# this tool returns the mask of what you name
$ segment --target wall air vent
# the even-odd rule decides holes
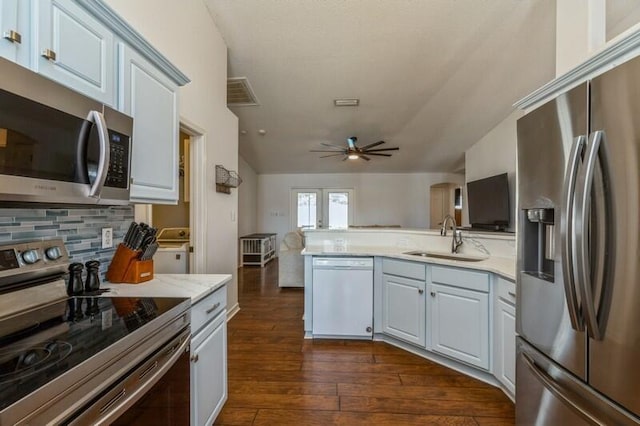
[[[227,106],[257,106],[259,103],[246,77],[227,78]]]

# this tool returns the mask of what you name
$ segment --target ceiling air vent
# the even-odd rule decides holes
[[[255,106],[259,105],[258,101],[246,77],[227,78],[227,106]]]

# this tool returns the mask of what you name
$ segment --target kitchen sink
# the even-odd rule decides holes
[[[428,258],[437,258],[450,260],[465,261],[473,262],[485,260],[489,257],[485,256],[477,256],[465,254],[450,253],[442,252],[416,251],[411,251],[409,252],[404,252],[403,254],[421,257]]]

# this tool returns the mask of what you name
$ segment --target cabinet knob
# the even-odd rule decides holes
[[[434,297],[436,296],[436,292],[432,292],[434,291],[430,292],[430,294],[433,298]]]
[[[41,55],[43,57],[47,59],[47,60],[54,61],[56,60],[56,55],[55,51],[48,49],[44,49]]]
[[[509,291],[508,294],[509,295],[514,298],[516,297],[516,293]]]
[[[366,328],[366,332],[372,332],[372,326],[371,328],[370,326]]]
[[[3,34],[3,38],[13,43],[21,44],[21,34],[16,31],[12,30],[11,30],[9,31],[8,31]]]
[[[196,362],[198,362],[199,358],[198,354],[195,354],[191,356],[191,361],[195,363]]]
[[[425,293],[424,292],[424,290],[422,289],[418,289],[418,293],[421,294]]]

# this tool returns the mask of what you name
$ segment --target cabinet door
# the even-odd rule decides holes
[[[18,52],[25,49],[25,45],[28,35],[28,29],[22,26],[22,22],[19,19],[22,9],[26,2],[19,6],[18,0],[0,0],[0,56],[1,56],[14,62],[18,62]]]
[[[131,201],[163,204],[175,204],[178,199],[178,167],[179,163],[178,144],[179,131],[177,86],[160,71],[139,54],[125,45],[119,44],[120,79],[120,91],[119,95],[120,109],[134,118],[132,145],[131,186]]]
[[[495,314],[494,318],[495,324],[495,355],[494,359],[495,375],[511,394],[515,396],[515,365],[516,345],[515,322],[515,307],[507,303],[503,299],[498,299],[495,309]]]
[[[32,65],[34,70],[64,85],[110,106],[115,106],[115,54],[113,33],[72,0],[42,0],[34,3],[34,21],[37,21],[37,38],[32,54]]]
[[[432,350],[484,369],[489,369],[489,303],[488,294],[459,288],[435,284],[431,284],[430,289],[431,306]]]
[[[215,321],[213,330],[209,327],[205,328],[201,333],[209,334],[192,352],[191,386],[192,414],[192,425],[211,425],[221,410],[227,398],[227,371],[226,324],[224,313],[221,321]]]
[[[426,284],[422,281],[390,275],[383,274],[383,308],[382,312],[383,332],[390,335],[414,344],[424,347],[426,339],[426,305],[424,292]]]

